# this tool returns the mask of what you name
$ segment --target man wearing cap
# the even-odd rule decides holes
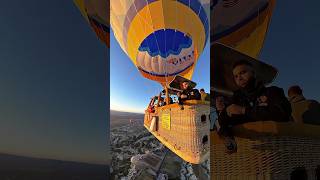
[[[201,95],[197,89],[192,89],[190,86],[188,81],[183,81],[181,84],[181,86],[182,92],[178,92],[177,94],[178,98],[178,101],[180,105],[183,105],[183,102],[186,100],[201,100]]]
[[[231,127],[235,125],[240,124],[247,122],[260,121],[290,121],[291,111],[291,106],[286,97],[285,96],[283,89],[273,86],[269,87],[265,87],[263,83],[257,79],[255,75],[256,73],[252,64],[245,60],[241,60],[236,62],[233,66],[232,70],[234,82],[238,88],[233,94],[230,105],[228,106],[219,114],[218,119],[220,127],[219,134],[225,137],[233,137]],[[236,145],[234,142],[230,141],[231,142],[226,144],[227,148],[230,152],[236,151]],[[232,138],[227,138],[227,140],[232,140]]]

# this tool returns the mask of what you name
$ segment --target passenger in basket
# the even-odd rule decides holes
[[[204,89],[202,89],[204,88],[200,89],[201,99],[203,101],[210,101],[210,94],[206,93]]]
[[[255,76],[255,71],[252,64],[244,60],[240,60],[233,65],[233,76],[235,84],[237,85],[239,89],[233,93],[230,105],[228,106],[219,114],[218,119],[221,128],[218,132],[221,136],[226,138],[226,146],[229,153],[236,152],[236,144],[233,138],[232,127],[235,125],[241,124],[246,122],[261,121],[280,121],[284,122],[286,121],[290,121],[291,117],[291,106],[284,93],[283,89],[275,86],[265,87],[264,84],[258,81]]]
[[[163,94],[164,95],[160,98],[162,98],[161,101],[163,102],[162,105],[167,105],[166,100],[166,95],[165,90],[162,90]],[[169,104],[173,104],[174,103],[173,99],[170,95],[170,93],[168,99],[169,97]]]
[[[309,124],[320,125],[320,103],[314,100],[307,100],[303,95],[302,89],[298,86],[293,86],[289,88],[288,93],[289,100],[291,104],[292,110],[292,116],[294,121],[298,123],[305,123]]]
[[[170,97],[169,104],[173,104],[174,102],[172,97]]]
[[[150,113],[154,113],[155,112],[155,108],[154,101],[155,103],[155,98],[152,98],[148,106],[147,111]]]
[[[222,96],[217,96],[215,100],[215,105],[218,116],[225,108],[225,101],[223,96],[221,95]]]
[[[163,97],[160,97],[159,102],[159,107],[167,105],[166,104],[166,102],[165,102]]]
[[[225,99],[223,95],[218,95],[213,99],[212,104],[213,102],[212,106],[210,106],[211,111],[210,117],[212,117],[210,129],[214,130],[215,128],[218,132],[220,130],[220,126],[218,120],[217,120],[219,115],[225,108],[226,104]],[[215,109],[212,109],[213,108]]]
[[[182,111],[184,109],[183,106],[182,107],[184,101],[189,100],[201,100],[201,95],[197,89],[194,89],[190,88],[190,86],[189,81],[185,81],[183,82],[182,82],[180,86],[181,86],[182,92],[179,92],[177,93],[178,99],[179,106],[180,104],[181,106]]]

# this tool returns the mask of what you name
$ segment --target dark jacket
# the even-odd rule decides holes
[[[182,100],[201,100],[201,95],[199,91],[200,90],[194,89],[189,89],[187,90],[183,90],[183,92],[181,94],[187,95],[187,98],[183,98]]]
[[[282,122],[286,122],[291,120],[291,106],[284,93],[283,89],[279,88],[275,86],[270,87],[266,87],[261,84],[256,86],[250,90],[246,90],[242,89],[242,90],[235,91],[230,104],[236,104],[245,107],[245,115],[236,115],[228,118],[226,111],[222,112],[218,122],[225,121],[221,124],[227,123],[228,125],[246,123],[244,122],[261,121],[269,121],[267,120]],[[258,99],[262,96],[266,96],[268,100],[264,103],[261,103]]]

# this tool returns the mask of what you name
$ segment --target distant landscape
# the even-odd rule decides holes
[[[109,179],[110,175],[109,166],[105,165],[66,161],[49,159],[36,158],[10,154],[0,153],[0,180],[104,180]],[[116,111],[110,110],[110,124],[111,128],[121,127],[132,124],[136,125],[140,124],[143,128],[143,122],[144,114],[123,112]]]
[[[120,111],[110,110],[110,127],[111,129],[126,125],[128,125],[130,122],[131,119],[131,123],[143,123],[144,118],[144,114],[140,113],[120,112],[122,111]]]
[[[163,157],[164,156],[165,148],[158,139],[155,138],[143,125],[144,114],[124,112],[110,110],[110,128],[111,126],[110,135],[111,161],[110,165],[111,175],[111,179],[118,180],[127,179],[125,180],[146,179],[156,179],[156,176],[152,173],[142,168],[131,163],[131,158],[135,156],[142,155],[149,153],[157,154],[158,156]],[[164,161],[159,171],[159,172],[168,176],[168,179],[176,180],[181,179],[197,179],[194,172],[193,165],[184,161],[175,154],[170,151]],[[200,169],[204,172],[202,176],[209,177],[209,161],[206,161],[196,168]]]
[[[109,168],[107,165],[103,165],[91,164],[75,162],[65,161],[46,159],[35,158],[13,155],[0,153],[0,179],[3,180],[66,180],[106,180],[109,175]]]

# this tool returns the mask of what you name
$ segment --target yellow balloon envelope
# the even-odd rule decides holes
[[[235,49],[252,57],[257,58],[262,48],[275,3],[275,0],[211,0],[211,43],[215,42],[219,42],[228,46],[235,48]]]
[[[109,0],[74,0],[74,2],[77,6],[84,17],[93,29],[97,35],[99,39],[107,45],[107,47],[110,47],[110,36],[109,15],[109,10],[110,12],[109,4]]]
[[[152,0],[111,0],[110,21],[115,37],[123,50],[129,57],[144,77],[158,82],[162,84],[166,84],[176,75],[181,75],[190,80],[199,55],[202,52],[209,37],[209,22],[210,4],[209,0]]]

